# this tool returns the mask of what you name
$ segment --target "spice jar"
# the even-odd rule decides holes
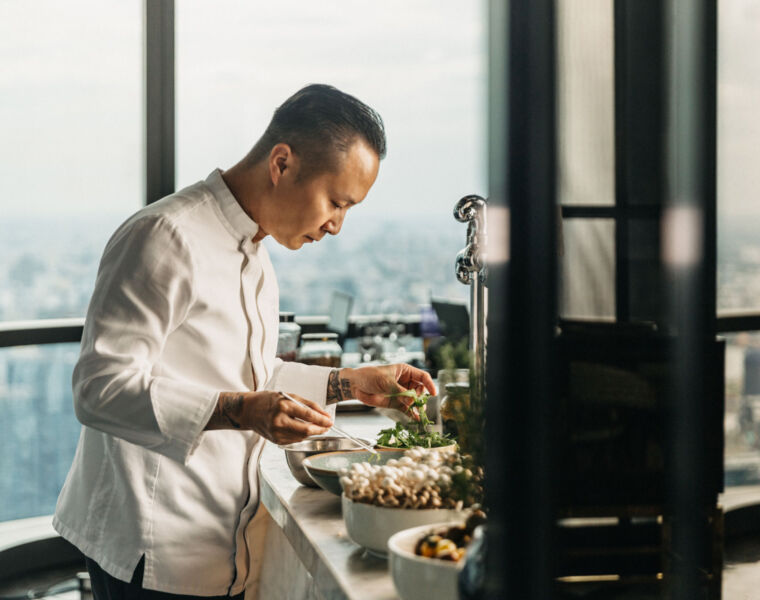
[[[302,343],[297,352],[296,360],[304,364],[316,365],[337,368],[341,367],[341,361],[342,349],[338,342],[338,335],[334,333],[312,333],[301,335]]]
[[[295,321],[295,315],[291,312],[279,312],[279,329],[276,356],[284,361],[294,361],[296,358],[296,352],[298,347],[301,334],[301,328]]]
[[[440,405],[440,412],[443,430],[443,434],[448,434],[455,438],[464,452],[467,447],[467,442],[465,432],[466,428],[465,419],[466,421],[470,402],[470,395],[469,382],[454,382],[445,384],[445,392]]]

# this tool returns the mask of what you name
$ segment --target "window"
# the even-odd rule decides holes
[[[760,6],[751,0],[724,0],[719,3],[718,62],[718,160],[717,164],[718,208],[718,316],[727,317],[737,314],[754,314],[760,328],[760,205],[757,191],[760,187],[760,174],[757,169],[758,149],[760,145],[760,117],[756,111],[760,101],[760,60],[748,50],[755,41],[760,22]],[[756,330],[726,334],[726,485],[759,484],[760,477],[760,333]]]
[[[0,407],[3,415],[0,424],[0,521],[43,515],[52,514],[58,494],[71,464],[81,426],[72,411],[71,373],[79,352],[79,344],[50,344],[52,345],[14,347],[0,349]]]
[[[388,134],[388,155],[381,165],[379,178],[364,203],[350,211],[340,235],[294,253],[267,242],[278,272],[282,309],[302,314],[326,314],[333,288],[355,295],[354,313],[417,312],[419,304],[428,304],[431,295],[467,299],[467,288],[456,281],[454,271],[455,254],[464,246],[466,227],[453,221],[452,210],[458,198],[470,193],[486,194],[486,7],[480,2],[435,1],[413,2],[306,2],[266,5],[227,0],[212,4],[176,3],[177,141],[177,182],[179,188],[202,178],[215,167],[227,168],[243,157],[264,130],[276,106],[302,86],[315,82],[330,83],[368,103],[383,115]]]
[[[327,81],[367,101],[385,117],[390,153],[366,205],[353,209],[342,235],[294,256],[271,243],[273,259],[279,267],[283,309],[325,314],[333,287],[356,295],[355,312],[414,312],[433,295],[466,299],[467,289],[454,278],[454,257],[465,242],[465,228],[450,215],[455,202],[466,193],[486,193],[486,44],[484,3],[433,2],[387,4],[330,2],[271,7],[230,0],[213,4],[176,3],[177,126],[177,188],[196,181],[216,167],[227,167],[243,156],[263,130],[278,102],[311,81]],[[144,203],[144,4],[139,2],[81,0],[65,4],[42,0],[33,4],[5,2],[0,9],[0,57],[5,67],[0,75],[3,176],[0,218],[0,322],[84,316],[103,247],[116,226]],[[0,452],[2,520],[51,513],[75,448],[79,426],[71,410],[71,375],[79,344],[34,345],[0,349],[0,406],[5,415]],[[359,248],[372,250],[360,253],[366,262],[354,260]]]
[[[143,204],[142,145],[142,9],[140,2],[99,2],[95,0],[62,3],[53,1],[5,2],[0,5],[0,122],[0,170],[0,257],[0,321],[83,316],[94,281],[97,263],[108,236],[123,218]]]
[[[753,53],[747,51],[756,40],[760,21],[760,7],[753,0],[723,0],[719,5],[718,92],[718,208],[719,212],[718,247],[718,314],[730,314],[737,311],[753,311],[760,314],[760,208],[758,201],[760,186],[760,172],[757,168],[758,152],[760,145],[760,117],[756,111],[760,101],[760,62]]]
[[[615,205],[614,38],[613,7],[607,0],[590,0],[584,3],[584,10],[578,11],[572,0],[557,2],[557,49],[558,172],[558,197],[562,207],[611,207]],[[615,298],[615,220],[608,218],[565,218],[562,223],[560,246],[561,260],[560,313],[563,318],[576,318],[614,320],[616,315]]]
[[[144,204],[142,3],[90,0],[63,3],[52,0],[0,3],[0,173],[0,322],[84,316],[93,286],[98,262],[110,232],[128,215]],[[71,372],[80,347],[77,343],[0,348],[0,521],[51,514],[74,453],[80,428],[71,408]]]
[[[659,249],[658,230],[662,190],[655,187],[662,179],[657,140],[643,137],[663,130],[663,116],[654,108],[646,109],[646,97],[658,94],[657,63],[646,64],[646,53],[657,56],[658,37],[634,35],[648,24],[634,11],[614,13],[611,3],[589,0],[581,12],[570,10],[571,1],[558,2],[558,73],[559,193],[562,206],[561,315],[568,318],[659,321],[665,308],[657,305]],[[760,374],[760,237],[759,175],[756,166],[760,141],[760,63],[749,50],[760,26],[760,9],[753,0],[723,0],[718,3],[717,174],[717,293],[718,331],[726,331],[725,396],[726,486],[760,483],[760,389],[755,390]],[[618,166],[639,152],[633,157],[637,172],[621,172]],[[745,322],[739,327],[726,322],[739,313]],[[645,64],[645,70],[625,60],[626,54]],[[629,123],[639,124],[640,130],[630,128]]]

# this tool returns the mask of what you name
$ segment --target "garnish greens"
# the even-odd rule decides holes
[[[378,435],[377,445],[396,448],[409,448],[418,447],[431,448],[451,445],[454,441],[449,435],[427,430],[433,424],[427,416],[425,408],[430,395],[427,391],[418,395],[415,390],[408,390],[403,392],[389,395],[391,397],[406,396],[413,400],[412,408],[417,408],[419,415],[419,421],[412,421],[407,424],[397,422],[394,427],[381,430]]]

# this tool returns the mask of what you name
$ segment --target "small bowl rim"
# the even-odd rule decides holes
[[[390,536],[387,542],[388,553],[395,553],[396,555],[406,559],[410,559],[420,564],[432,564],[446,568],[460,570],[464,564],[462,560],[455,562],[432,557],[424,557],[399,547],[397,538],[403,537],[405,534],[410,536],[415,535],[421,535],[439,528],[448,527],[452,526],[453,522],[442,522],[418,526],[399,531]],[[436,563],[429,563],[432,559]]]
[[[335,470],[326,469],[312,465],[310,460],[320,457],[335,454],[342,454],[360,452],[370,452],[362,448],[358,448],[351,450],[344,450],[330,451],[312,455],[303,459],[302,464],[305,468],[310,469],[321,475],[333,475],[337,476],[337,471]],[[393,452],[404,451],[407,449],[386,449],[378,448],[376,452]]]
[[[299,449],[291,447],[311,441],[335,440],[348,439],[343,436],[335,435],[333,436],[317,436],[306,438],[298,442],[293,442],[289,444],[283,444],[285,445],[278,444],[279,448],[287,452],[310,452],[313,450],[305,449]],[[347,450],[332,450],[325,452],[321,452],[319,453],[352,451],[354,449],[349,449]],[[356,438],[368,444],[370,442],[362,438]],[[357,451],[363,448],[357,447]]]

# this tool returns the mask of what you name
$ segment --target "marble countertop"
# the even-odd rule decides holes
[[[274,445],[268,444],[262,455],[260,467],[261,500],[275,522],[283,531],[299,558],[311,575],[324,598],[340,600],[398,600],[388,569],[387,561],[370,555],[348,538],[342,516],[340,498],[321,489],[302,486],[292,476],[286,463],[284,452]],[[393,424],[390,419],[373,410],[368,412],[339,413],[335,424],[358,437],[374,440],[378,431]]]
[[[320,489],[301,486],[290,474],[283,451],[273,445],[268,445],[263,454],[260,465],[261,499],[273,519],[282,530],[301,561],[313,578],[322,596],[330,600],[398,600],[387,566],[387,561],[370,555],[348,538],[342,518],[340,498]],[[337,424],[356,436],[373,440],[378,430],[393,424],[390,419],[374,411],[358,413],[339,413]],[[723,590],[740,590],[745,593],[751,580],[756,584],[756,550],[750,564],[733,564],[724,571]],[[731,488],[721,495],[720,503],[726,511],[750,504],[757,504],[760,496],[760,486],[746,486],[738,488]],[[725,597],[745,597],[740,595],[729,594]],[[745,575],[739,567],[748,567]]]

